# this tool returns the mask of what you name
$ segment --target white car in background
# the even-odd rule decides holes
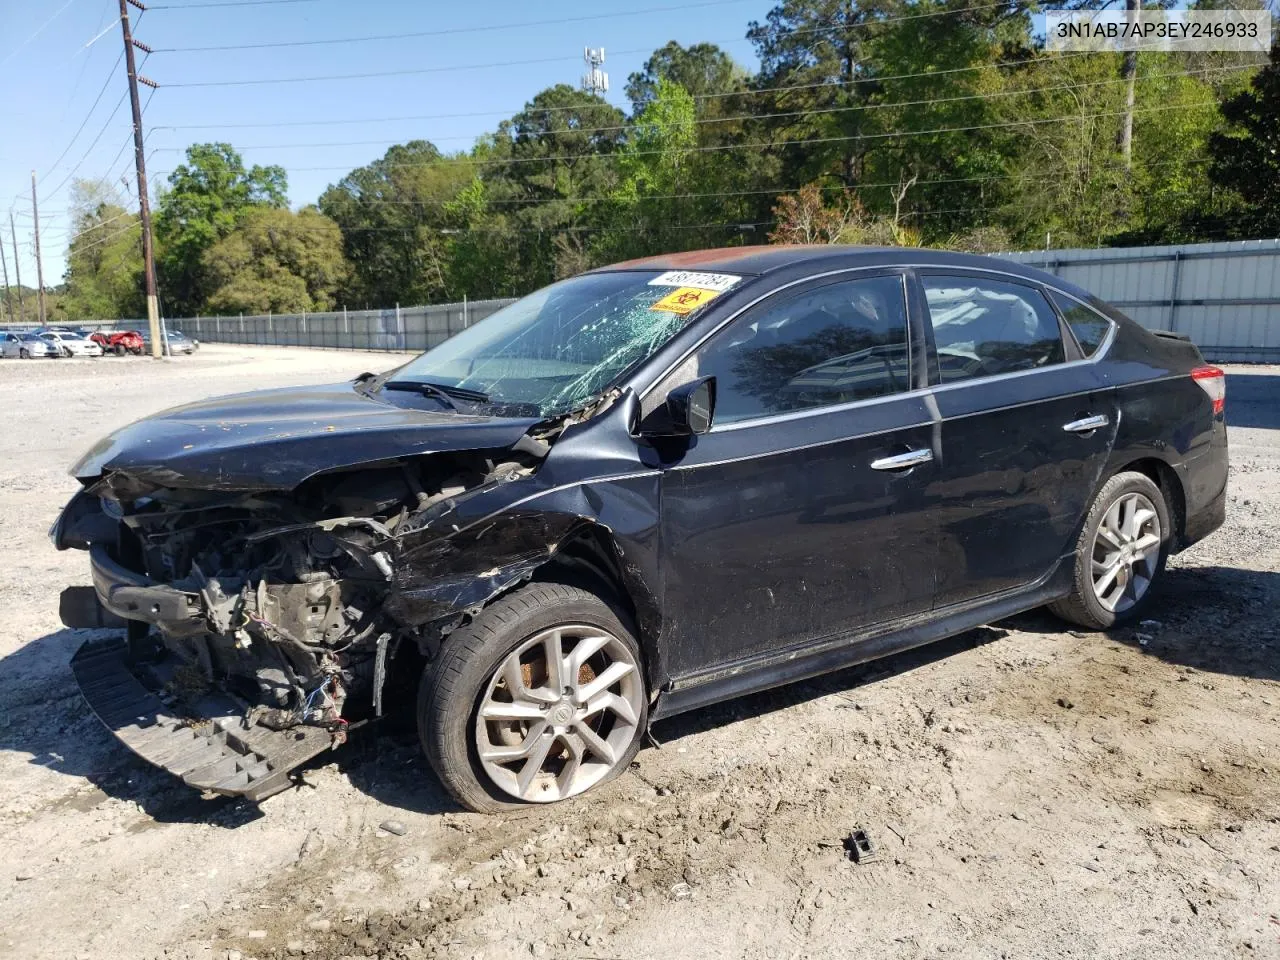
[[[101,346],[97,343],[78,333],[61,331],[44,331],[39,334],[40,338],[52,344],[59,349],[62,356],[71,357],[100,357],[104,354]]]

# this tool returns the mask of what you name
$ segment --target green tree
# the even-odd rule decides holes
[[[310,206],[295,214],[287,209],[263,208],[247,213],[237,226],[204,253],[202,268],[212,287],[206,308],[216,312],[289,313],[331,310],[336,304],[336,295],[348,278],[349,267],[343,255],[341,235],[337,224]]]
[[[473,166],[463,158],[446,157],[428,141],[416,140],[389,148],[382,158],[355,170],[321,194],[319,209],[341,227],[345,251],[353,272],[347,299],[352,303],[378,307],[398,303],[419,303],[445,299],[467,292],[450,288],[446,249],[450,216],[445,207],[473,180]]]
[[[1269,64],[1254,76],[1249,87],[1220,104],[1221,114],[1227,124],[1226,130],[1212,134],[1208,139],[1209,176],[1213,183],[1234,193],[1243,201],[1243,210],[1232,231],[1238,236],[1280,236],[1280,41],[1272,47]]]
[[[285,208],[287,204],[287,176],[281,166],[256,166],[246,169],[240,155],[227,143],[194,144],[186,150],[186,160],[169,175],[167,188],[159,197],[155,226],[158,252],[157,266],[166,313],[177,315],[195,313],[203,304],[211,288],[203,270],[203,256],[207,250],[237,227],[248,213],[258,208]]]
[[[730,110],[741,109],[736,97],[717,96],[722,94],[745,91],[748,74],[733,58],[714,44],[698,44],[682,46],[673,40],[659,47],[640,69],[627,78],[627,100],[631,101],[632,113],[639,115],[646,105],[657,97],[659,80],[680,84],[698,104],[698,115],[703,116],[724,116]]]
[[[446,229],[446,260],[450,289],[473,299],[503,297],[525,292],[525,283],[518,273],[517,261],[520,235],[512,229],[511,219],[503,207],[492,204],[493,185],[478,175],[443,207],[450,224]]]
[[[759,124],[771,139],[789,141],[781,150],[788,173],[807,180],[835,174],[849,187],[861,181],[869,142],[856,137],[877,131],[875,112],[850,109],[873,101],[878,90],[868,63],[878,20],[905,10],[907,0],[783,0],[769,12],[764,23],[750,22],[747,35],[754,44],[761,64],[756,83],[762,94],[754,100],[758,112],[774,115]]]
[[[70,203],[72,232],[64,278],[66,291],[61,303],[67,315],[77,320],[106,319],[142,316],[145,309],[141,247],[141,230],[137,214],[127,211],[117,191],[104,181],[77,180],[73,184]]]
[[[624,141],[625,115],[599,97],[562,84],[540,92],[510,119],[502,122],[487,149],[482,175],[492,188],[492,202],[504,206],[511,221],[509,229],[518,235],[517,268],[529,290],[571,273],[589,261],[584,237],[598,224],[597,198],[607,197],[620,180],[615,156]]]

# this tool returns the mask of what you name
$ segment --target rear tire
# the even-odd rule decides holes
[[[417,714],[420,740],[429,761],[444,787],[464,807],[479,812],[496,812],[567,799],[607,782],[626,770],[639,749],[647,723],[648,700],[639,646],[627,616],[599,597],[576,587],[551,583],[531,583],[494,602],[469,623],[449,635],[436,659],[426,665],[419,688]]]
[[[116,344],[112,349],[116,356],[124,356],[126,352],[126,347],[122,344]]]
[[[30,355],[29,351],[25,348],[20,348],[20,359],[30,359]]]
[[[1161,490],[1146,474],[1130,471],[1117,474],[1105,483],[1092,504],[1077,542],[1071,594],[1049,605],[1051,610],[1066,621],[1091,629],[1103,630],[1137,621],[1149,606],[1158,580],[1162,576],[1174,535],[1171,511]]]

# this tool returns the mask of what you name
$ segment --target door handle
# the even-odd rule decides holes
[[[1075,433],[1090,433],[1109,424],[1109,417],[1103,414],[1085,417],[1068,423],[1063,426],[1063,431]]]
[[[932,461],[934,456],[930,448],[923,448],[881,458],[872,461],[870,465],[873,470],[889,471],[904,470]]]

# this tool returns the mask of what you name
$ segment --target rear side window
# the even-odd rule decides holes
[[[715,422],[730,423],[784,412],[830,406],[908,390],[909,373],[904,281],[900,274],[835,282],[786,298],[737,319],[698,353],[698,375],[717,377]]]
[[[935,338],[941,381],[948,382],[1032,369],[1064,362],[1065,355],[1061,332],[1056,315],[1043,295],[1033,287],[982,277],[927,275],[922,278]]]
[[[1080,347],[1085,356],[1089,356],[1096,352],[1110,328],[1111,322],[1080,302],[1055,291],[1050,291],[1050,295],[1073,332]]]

